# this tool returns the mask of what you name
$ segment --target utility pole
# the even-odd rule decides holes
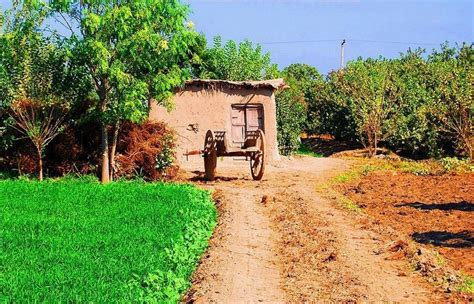
[[[346,41],[344,38],[341,44],[341,52],[340,56],[341,64],[341,69],[344,69],[344,48]]]

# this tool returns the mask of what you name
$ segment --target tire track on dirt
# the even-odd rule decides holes
[[[237,301],[241,303],[270,302],[284,302],[284,294],[280,287],[280,275],[276,258],[273,252],[277,239],[276,234],[271,228],[271,220],[266,216],[261,200],[262,196],[254,191],[246,191],[234,186],[240,182],[234,181],[231,186],[225,186],[220,183],[208,184],[203,187],[214,191],[216,200],[222,202],[219,224],[216,233],[211,241],[207,256],[203,260],[194,278],[192,290],[188,301],[200,303],[229,303]]]
[[[233,302],[246,303],[267,302],[342,301],[346,302],[369,301],[428,302],[432,297],[433,289],[408,269],[407,263],[403,261],[391,261],[385,251],[389,241],[380,239],[376,233],[366,229],[353,215],[334,207],[333,203],[316,192],[316,185],[348,167],[349,162],[338,159],[305,158],[282,161],[278,167],[269,167],[263,181],[259,182],[252,181],[238,163],[219,163],[218,167],[225,175],[213,183],[198,182],[200,186],[220,192],[219,200],[222,201],[220,223],[210,245],[208,256],[204,258],[195,275],[192,289],[189,297],[189,301],[226,303]]]

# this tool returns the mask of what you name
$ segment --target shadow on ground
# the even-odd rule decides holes
[[[421,233],[415,232],[410,236],[417,242],[423,244],[430,244],[441,247],[460,248],[469,248],[474,247],[474,231],[463,231],[455,233],[451,232],[443,231],[430,231]]]
[[[454,211],[463,211],[470,212],[474,211],[474,204],[470,202],[464,201],[460,201],[462,202],[442,203],[434,204],[430,204],[419,202],[399,204],[395,206],[398,207],[410,207],[421,210],[431,210]]]
[[[196,176],[191,177],[189,180],[195,182],[210,182],[206,180],[204,175],[205,173],[201,171],[195,171],[191,172]],[[226,181],[224,182],[239,180],[239,178],[237,177],[232,177],[216,176],[214,182],[219,181]],[[244,180],[246,179],[241,179]]]
[[[329,137],[317,137],[313,138],[302,139],[302,142],[308,149],[317,154],[321,154],[325,157],[328,157],[334,154],[345,151],[359,149],[364,148],[359,144],[354,142],[342,141],[337,140]]]

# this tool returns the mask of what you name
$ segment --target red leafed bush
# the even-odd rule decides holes
[[[38,172],[38,163],[37,154],[34,149],[31,143],[28,140],[22,139],[16,141],[16,145],[13,146],[10,150],[5,153],[0,154],[0,170],[10,171],[20,175],[23,174],[32,174]]]
[[[169,180],[175,178],[178,172],[178,168],[175,164],[175,142],[174,133],[161,122],[152,122],[148,121],[141,125],[126,123],[122,128],[117,148],[116,164],[115,173],[117,177],[125,177],[129,178],[138,176],[148,180]]]
[[[31,153],[25,154],[19,153],[16,158],[11,159],[11,161],[10,165],[16,169],[18,170],[18,174],[31,174],[37,172],[38,168],[38,162],[37,158],[33,152]]]

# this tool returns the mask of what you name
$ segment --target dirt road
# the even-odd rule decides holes
[[[419,277],[411,271],[405,261],[391,259],[386,250],[390,242],[364,227],[363,222],[355,215],[335,207],[335,203],[316,191],[317,185],[345,169],[351,164],[347,161],[339,159],[306,157],[291,160],[283,159],[277,166],[269,167],[263,180],[259,182],[251,180],[247,162],[226,160],[218,162],[218,180],[209,183],[202,181],[202,164],[198,162],[187,164],[188,179],[203,187],[215,191],[220,211],[220,223],[212,240],[208,251],[194,277],[193,286],[189,294],[189,300],[201,303],[234,303],[324,301],[369,301],[428,302],[433,299],[433,290]]]

